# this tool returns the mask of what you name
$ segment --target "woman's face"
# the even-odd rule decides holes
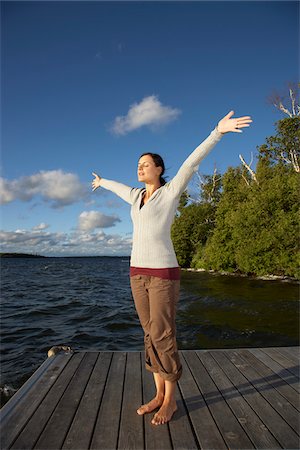
[[[138,177],[138,181],[146,183],[153,183],[158,181],[161,173],[162,172],[162,168],[160,166],[156,167],[154,162],[151,156],[149,155],[145,155],[140,158],[140,159],[138,163],[138,167],[137,171]]]

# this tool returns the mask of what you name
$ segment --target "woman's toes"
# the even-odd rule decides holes
[[[137,409],[137,413],[140,415],[141,415],[152,412],[152,411],[161,406],[163,400],[162,400],[155,398],[154,398],[149,403],[142,405]]]
[[[177,409],[176,403],[172,405],[162,405],[162,406],[158,412],[154,415],[152,420],[151,423],[155,425],[165,424],[166,423],[171,420],[172,417],[174,413]]]
[[[159,424],[157,415],[155,414],[152,419],[151,423],[154,425],[158,425]]]

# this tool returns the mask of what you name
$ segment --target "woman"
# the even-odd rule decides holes
[[[187,158],[174,178],[167,183],[162,176],[165,170],[163,161],[159,155],[150,153],[142,154],[138,163],[138,181],[145,183],[145,188],[133,188],[117,182],[104,179],[94,173],[95,178],[92,183],[93,191],[101,186],[115,193],[131,205],[131,215],[133,223],[133,244],[130,265],[130,284],[137,312],[144,332],[145,354],[145,360],[146,368],[153,373],[157,392],[155,397],[148,403],[139,407],[137,413],[141,415],[152,412],[159,407],[158,411],[153,417],[151,423],[155,425],[163,424],[169,421],[177,408],[175,397],[176,382],[180,378],[182,371],[176,343],[176,334],[175,317],[180,285],[180,270],[170,236],[171,227],[181,195],[201,161],[217,143],[225,133],[232,132],[242,133],[241,128],[248,127],[252,121],[250,116],[231,118],[235,111],[230,111],[210,134]]]

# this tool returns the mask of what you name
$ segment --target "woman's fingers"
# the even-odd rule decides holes
[[[234,132],[242,132],[240,129],[240,128],[249,127],[252,122],[251,116],[244,116],[234,119],[232,119],[232,123],[235,124],[234,128],[231,130]]]
[[[249,127],[250,125],[250,123],[239,122],[238,125],[240,127]]]
[[[222,133],[235,132],[240,133],[242,132],[239,128],[249,127],[252,121],[251,116],[242,116],[237,118],[233,118],[234,111],[232,109],[218,124],[218,130]]]
[[[235,119],[239,124],[243,123],[241,124],[246,123],[251,123],[252,121],[252,119],[250,118],[245,119],[243,118],[239,118]]]
[[[239,129],[241,128],[248,127],[251,125],[249,124],[240,124],[240,122],[238,126],[239,128],[234,127],[231,131],[236,132],[242,133],[240,132],[243,132]]]
[[[98,174],[97,174],[93,172],[92,171],[92,175],[96,178],[92,181],[92,187],[93,187],[92,191],[95,191],[100,185],[100,179],[101,179]]]
[[[234,114],[234,111],[232,110],[224,117],[229,118]]]

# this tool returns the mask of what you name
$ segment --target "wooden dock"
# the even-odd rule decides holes
[[[299,347],[278,347],[274,348],[259,348],[188,351],[180,351],[184,372],[178,383],[177,394],[178,409],[169,424],[158,426],[151,425],[152,414],[140,417],[136,412],[137,407],[151,399],[155,392],[152,374],[144,369],[143,352],[76,352],[70,355],[61,354],[48,358],[32,376],[1,410],[1,449],[55,449],[85,450],[90,449],[151,449],[155,450],[182,449],[186,450],[197,449],[299,449]]]

